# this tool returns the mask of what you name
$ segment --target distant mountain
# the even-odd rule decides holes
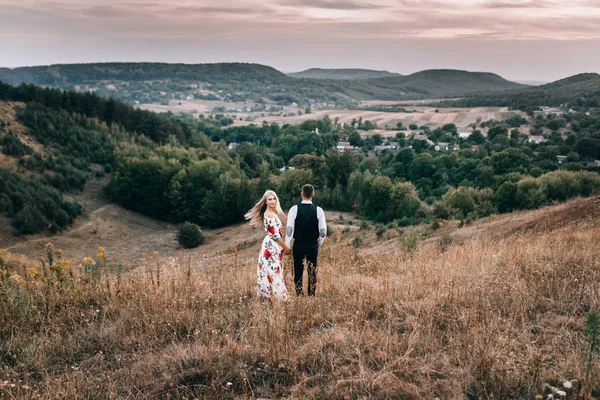
[[[312,68],[300,72],[290,73],[286,75],[297,78],[323,79],[342,80],[365,80],[384,77],[400,77],[403,75],[383,70],[357,69],[330,69]]]
[[[467,97],[451,104],[458,106],[508,106],[521,109],[529,107],[546,106],[558,106],[562,104],[568,103],[573,106],[600,107],[600,75],[596,73],[582,73],[543,85],[524,89],[485,93]]]
[[[345,106],[352,105],[355,100],[405,100],[462,96],[476,93],[521,88],[526,86],[505,80],[496,74],[455,70],[427,70],[404,76],[384,71],[353,69],[323,70],[313,69],[289,76],[269,66],[243,63],[185,64],[150,63],[92,63],[88,64],[61,64],[44,66],[13,68],[0,68],[0,81],[16,85],[25,82],[71,90],[92,91],[104,97],[117,97],[131,104],[145,103],[168,104],[170,100],[190,98],[239,102],[267,98],[280,105],[304,105],[316,102]],[[303,73],[313,77],[301,77]]]
[[[392,89],[399,92],[410,93],[418,93],[426,97],[440,97],[462,95],[469,93],[503,90],[528,87],[521,84],[509,81],[496,74],[484,72],[470,72],[461,70],[439,69],[426,70],[401,77],[388,77],[368,80],[367,82],[377,87]]]
[[[237,80],[269,81],[286,78],[285,74],[271,67],[258,64],[238,63],[190,64],[148,63],[133,63],[100,63],[78,64],[59,64],[47,66],[23,67],[11,69],[7,68],[0,68],[0,81],[11,84],[30,83],[52,85],[60,85],[103,80],[137,81],[170,79],[193,80],[200,80],[210,82],[216,81]]]

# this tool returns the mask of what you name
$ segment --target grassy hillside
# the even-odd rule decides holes
[[[383,70],[357,69],[330,69],[313,68],[302,71],[288,74],[288,76],[299,78],[346,80],[364,80],[376,78],[398,76],[402,76],[401,74],[393,73]]]
[[[100,248],[86,260],[67,261],[51,244],[40,250],[43,262],[4,252],[0,253],[0,391],[9,398],[283,398],[504,398],[545,398],[556,390],[563,390],[567,399],[600,397],[600,370],[596,359],[588,353],[590,341],[588,311],[600,308],[597,292],[600,227],[599,199],[575,200],[554,213],[552,208],[496,218],[497,226],[512,227],[512,233],[503,237],[484,231],[470,237],[455,235],[452,241],[437,239],[429,246],[404,236],[384,252],[359,251],[351,244],[353,235],[336,230],[321,249],[317,297],[292,298],[288,303],[264,303],[255,297],[256,265],[233,256],[207,261],[188,252],[171,259],[157,254],[143,262],[122,263],[110,256],[110,248]],[[292,287],[290,260],[284,260],[286,285]]]

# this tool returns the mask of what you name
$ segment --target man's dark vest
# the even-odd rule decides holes
[[[295,230],[294,235],[295,243],[302,244],[316,244],[319,237],[317,210],[317,206],[313,204],[302,203],[297,206],[297,214],[295,220]]]

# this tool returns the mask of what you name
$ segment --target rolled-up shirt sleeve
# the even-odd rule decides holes
[[[289,211],[287,221],[285,243],[289,248],[289,246],[294,235],[295,221],[297,213],[297,206],[293,206]]]
[[[318,207],[317,210],[318,225],[319,231],[319,235],[318,242],[319,246],[322,245],[324,241],[327,234],[327,228],[325,216],[323,209],[320,207]]]

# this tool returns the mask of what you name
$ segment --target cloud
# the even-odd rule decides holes
[[[310,7],[311,8],[318,8],[334,10],[360,10],[371,9],[369,10],[384,8],[387,6],[370,3],[339,0],[300,0],[298,1],[283,1],[278,4],[289,6],[292,6],[296,8]]]

